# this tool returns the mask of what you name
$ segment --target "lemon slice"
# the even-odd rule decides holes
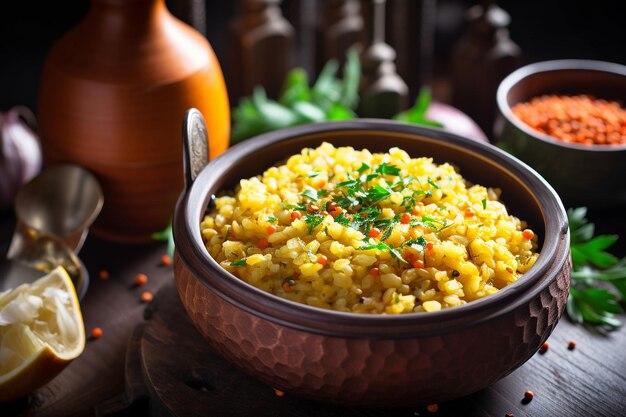
[[[81,354],[85,345],[85,335],[82,315],[74,287],[65,269],[58,267],[47,275],[30,284],[23,284],[14,289],[0,293],[0,401],[14,400],[24,396],[46,383],[59,373],[66,365]]]

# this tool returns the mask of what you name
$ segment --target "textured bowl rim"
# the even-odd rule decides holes
[[[503,79],[497,90],[496,97],[497,104],[502,115],[511,123],[526,134],[539,140],[554,145],[577,150],[592,152],[616,152],[626,150],[626,144],[614,145],[585,145],[565,142],[531,128],[513,114],[507,98],[509,91],[524,79],[532,77],[540,73],[545,73],[565,71],[589,71],[613,74],[624,77],[626,83],[626,66],[620,64],[603,61],[576,59],[565,59],[561,60],[543,61],[524,66],[516,70]]]
[[[287,327],[313,333],[342,337],[398,338],[413,337],[417,334],[434,334],[446,332],[454,328],[468,327],[508,312],[538,295],[564,266],[569,256],[569,231],[564,207],[554,189],[537,173],[521,161],[494,146],[482,143],[437,129],[379,119],[361,119],[345,122],[327,122],[294,127],[264,134],[236,145],[212,161],[200,173],[187,193],[182,193],[176,207],[174,219],[174,238],[178,255],[185,265],[196,278],[227,302],[254,315]],[[381,315],[361,314],[322,309],[282,298],[252,286],[222,268],[207,252],[201,238],[199,225],[210,199],[206,184],[215,171],[223,172],[235,161],[264,147],[299,137],[322,134],[332,131],[376,131],[406,134],[460,149],[510,172],[534,195],[544,222],[545,236],[540,256],[524,278],[489,296],[454,308],[423,314]]]

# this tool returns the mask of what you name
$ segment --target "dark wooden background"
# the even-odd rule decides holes
[[[596,59],[626,64],[626,33],[623,22],[622,2],[606,0],[567,3],[541,0],[516,1],[507,0],[498,2],[511,16],[510,34],[512,39],[521,46],[526,63],[552,59],[575,58]],[[65,0],[57,2],[2,1],[0,7],[0,112],[20,103],[35,110],[39,80],[45,56],[51,45],[70,28],[80,21],[89,8],[90,0]],[[437,0],[437,11],[434,24],[433,77],[446,79],[451,48],[464,30],[464,12],[469,6],[479,2],[470,0]],[[221,62],[227,62],[226,37],[228,22],[235,11],[237,1],[205,1],[206,19],[206,35]],[[299,26],[294,11],[299,2],[303,1],[321,4],[323,0],[283,0],[283,8],[286,16],[294,25]],[[299,48],[296,57],[296,63],[312,70],[312,48]],[[184,12],[190,4],[202,2],[198,0],[167,0],[170,9],[179,14]],[[398,69],[405,78],[413,77],[420,68],[405,67]],[[388,0],[389,7],[401,7],[405,3],[422,0]],[[403,56],[415,53],[401,46],[394,45]],[[440,100],[446,101],[448,92],[445,88],[439,90]],[[388,20],[394,16],[388,13]],[[394,25],[388,24],[388,31]],[[409,61],[416,65],[420,63]]]

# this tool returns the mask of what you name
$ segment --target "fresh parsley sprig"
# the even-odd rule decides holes
[[[585,323],[595,325],[605,325],[611,327],[618,327],[623,323],[614,316],[624,312],[615,292],[599,285],[603,282],[610,283],[618,292],[622,300],[626,300],[626,257],[621,260],[605,250],[612,246],[619,237],[615,235],[602,235],[594,236],[595,226],[586,219],[587,211],[585,207],[568,209],[568,219],[570,228],[571,240],[570,245],[573,265],[572,274],[572,285],[567,303],[567,313],[571,320],[577,323]]]

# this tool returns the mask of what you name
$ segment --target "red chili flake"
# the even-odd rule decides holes
[[[275,226],[273,225],[271,225],[266,228],[266,232],[269,236],[270,235],[276,232],[277,230]]]
[[[263,238],[261,238],[258,243],[258,247],[261,249],[266,249],[269,245],[267,239]]]
[[[319,207],[313,204],[310,204],[307,208],[307,213],[312,214],[319,211]]]
[[[336,203],[337,202],[331,202],[326,206],[326,210],[329,212],[332,212],[336,210],[338,207]]]
[[[339,216],[344,210],[340,207],[335,207],[335,209],[331,210],[329,210],[330,215],[334,218]]]
[[[109,272],[106,270],[100,270],[98,276],[100,280],[108,280],[110,276],[109,277]]]
[[[160,263],[163,266],[168,266],[172,264],[172,260],[170,256],[166,254],[165,254],[161,256]]]
[[[297,219],[301,219],[303,214],[298,211],[292,211],[290,217],[291,215],[291,220],[294,221]]]
[[[97,339],[101,338],[103,334],[103,330],[102,329],[98,327],[94,327],[92,330],[91,334],[91,338],[93,339]]]
[[[525,229],[522,233],[522,237],[527,240],[529,240],[533,238],[534,237],[534,233],[533,231],[529,229]]]
[[[134,281],[136,286],[142,286],[148,283],[148,278],[146,274],[141,273],[136,275]]]
[[[322,216],[326,216],[330,214],[326,211],[322,211],[321,214]]]
[[[283,397],[285,394],[286,393],[282,391],[277,389],[274,389],[275,395],[278,397]]]
[[[404,214],[403,212],[400,218],[400,222],[403,224],[409,224],[410,220],[411,220],[411,216],[410,214],[405,212]]]
[[[380,236],[381,235],[381,231],[377,228],[371,228],[369,232],[369,237],[374,238],[376,238]]]
[[[295,281],[292,279],[287,279],[283,281],[282,287],[285,292],[290,292],[294,290],[293,286],[295,285]]]
[[[328,258],[324,255],[318,255],[317,259],[317,263],[321,264],[322,265],[327,265],[328,261]]]
[[[426,407],[428,412],[433,413],[434,413],[438,412],[439,408],[438,404],[434,403],[432,404],[430,404]]]
[[[568,350],[574,350],[576,346],[576,342],[574,341],[570,341],[568,344]]]
[[[153,294],[149,291],[145,291],[141,294],[140,299],[141,301],[145,303],[152,301],[153,297]]]
[[[370,272],[370,274],[374,276],[378,276],[380,275],[380,271],[379,268],[375,267],[373,268],[371,268],[369,272]]]
[[[419,259],[416,259],[412,264],[413,267],[416,268],[424,268],[425,265],[423,260]]]
[[[534,397],[534,392],[530,390],[528,390],[524,392],[524,399],[528,402],[530,402]]]
[[[433,250],[434,246],[435,245],[431,242],[428,242],[425,247],[426,250],[429,251]]]
[[[474,212],[471,208],[467,208],[464,212],[464,216],[467,218],[469,218],[474,217],[475,213]]]
[[[511,274],[515,271],[514,270],[512,267],[508,266],[507,268],[506,266],[506,271],[510,274]]]
[[[542,354],[546,352],[549,348],[549,344],[548,342],[544,342],[538,351]]]

